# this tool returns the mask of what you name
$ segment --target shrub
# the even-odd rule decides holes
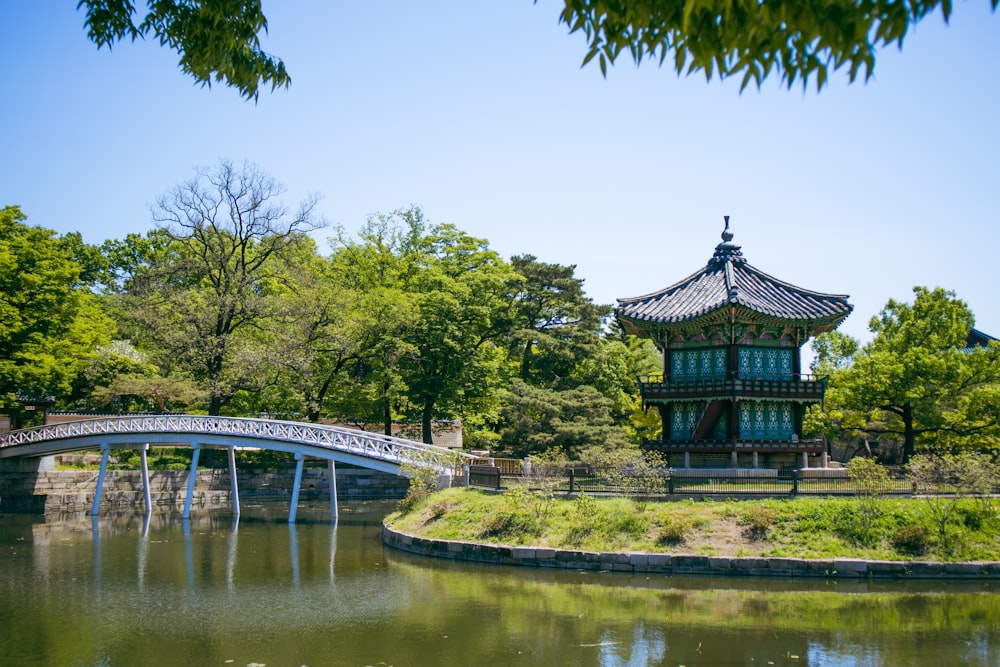
[[[738,523],[745,526],[745,532],[748,538],[752,540],[761,540],[766,539],[769,529],[773,524],[777,516],[776,510],[762,505],[755,504],[748,507],[743,513]]]
[[[681,518],[668,515],[663,518],[663,520],[658,530],[657,543],[663,545],[676,545],[684,542],[691,527],[689,523]]]
[[[915,555],[922,555],[926,553],[929,545],[929,532],[926,526],[920,525],[905,525],[898,528],[893,538],[893,543],[898,551]]]
[[[433,490],[433,488],[427,480],[420,477],[412,477],[406,495],[397,505],[397,510],[403,515],[407,514],[427,499]]]
[[[504,537],[514,540],[540,535],[551,510],[554,499],[550,493],[530,491],[522,487],[514,487],[505,493],[499,510],[488,516],[484,521],[480,534],[485,537]]]

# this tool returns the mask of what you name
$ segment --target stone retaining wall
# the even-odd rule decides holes
[[[0,469],[0,512],[70,512],[87,511],[92,507],[98,474],[96,470],[85,471],[33,469],[12,465],[2,465]],[[337,466],[337,491],[339,501],[398,499],[405,496],[409,483],[409,479],[368,469]],[[294,479],[294,469],[248,469],[236,471],[240,499],[273,496],[290,496]],[[141,472],[137,470],[107,470],[103,487],[102,507],[143,507],[143,494]],[[197,507],[210,506],[226,506],[230,504],[230,479],[228,469],[198,470],[192,504]],[[154,506],[182,506],[186,496],[189,471],[157,471],[149,471],[151,499]],[[299,495],[302,500],[329,500],[328,467],[304,468]]]
[[[605,553],[530,547],[512,547],[420,538],[396,531],[383,525],[382,540],[389,547],[424,556],[492,564],[569,569],[674,575],[801,577],[903,579],[1000,579],[1000,562],[945,563],[926,561],[870,561],[858,559],[818,559],[739,557],[687,556],[652,553]]]

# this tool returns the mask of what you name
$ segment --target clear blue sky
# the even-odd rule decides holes
[[[320,209],[329,222],[355,232],[369,214],[419,204],[432,222],[449,222],[488,241],[504,256],[531,252],[545,261],[576,265],[590,296],[601,303],[654,291],[694,272],[711,256],[727,213],[746,257],[758,268],[810,290],[850,294],[856,310],[841,330],[866,339],[867,320],[891,297],[909,300],[914,284],[951,288],[973,308],[979,328],[1000,338],[1000,301],[997,268],[1000,197],[1000,19],[984,0],[957,3],[949,26],[936,14],[911,31],[901,52],[893,47],[879,54],[873,79],[849,85],[841,72],[823,92],[782,89],[775,80],[740,94],[738,82],[676,77],[672,70],[620,61],[603,80],[596,65],[580,69],[586,43],[557,22],[561,3],[551,0],[414,2],[263,1],[270,25],[264,48],[284,59],[294,81],[289,90],[262,94],[256,106],[226,87],[200,88],[178,70],[175,54],[149,41],[99,51],[86,38],[74,0],[1,0],[0,55],[2,66],[0,205],[20,204],[32,223],[64,232],[79,231],[90,244],[152,228],[149,206],[157,196],[222,158],[253,161],[287,186],[291,208],[309,192],[324,195]]]

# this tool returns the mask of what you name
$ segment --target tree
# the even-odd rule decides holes
[[[628,53],[637,64],[646,58],[663,63],[671,56],[676,73],[703,72],[709,81],[715,73],[720,79],[742,75],[741,90],[753,81],[758,87],[773,70],[789,88],[800,78],[804,87],[814,74],[818,91],[826,84],[830,71],[846,67],[852,83],[862,72],[866,81],[873,73],[877,48],[896,44],[901,48],[908,30],[940,7],[945,22],[951,17],[951,0],[834,0],[816,3],[806,0],[711,2],[672,2],[661,0],[567,0],[560,19],[572,32],[582,32],[589,42],[583,65],[596,57],[603,75],[621,53]],[[989,0],[994,11],[1000,0]]]
[[[571,460],[578,460],[589,450],[614,450],[627,447],[628,443],[623,430],[615,425],[611,415],[611,402],[591,386],[583,386],[570,390],[558,391],[529,385],[516,378],[504,398],[502,410],[503,425],[500,432],[500,444],[509,449],[518,457],[545,452],[554,449],[561,451]]]
[[[836,374],[831,381],[844,408],[862,415],[865,421],[858,429],[875,436],[889,434],[902,438],[904,462],[913,456],[918,445],[943,449],[967,446],[982,448],[997,445],[1000,428],[1000,343],[966,350],[966,339],[975,323],[970,309],[949,290],[915,287],[913,304],[890,300],[882,311],[869,322],[869,329],[876,336],[856,354],[849,368]]]
[[[16,206],[6,206],[0,212],[0,409],[19,419],[21,408],[18,397],[66,399],[71,396],[75,380],[83,371],[96,347],[109,341],[113,326],[97,305],[96,298],[89,292],[89,280],[95,275],[93,263],[77,261],[80,256],[92,257],[92,253],[84,250],[78,235],[56,236],[54,231],[26,225],[27,216]]]
[[[421,240],[420,264],[412,287],[416,295],[416,312],[411,326],[407,328],[403,339],[413,350],[400,359],[401,376],[407,387],[407,399],[421,420],[424,442],[430,443],[432,420],[443,414],[460,414],[476,400],[488,396],[494,391],[500,364],[500,352],[496,344],[507,331],[508,296],[512,283],[519,279],[508,263],[488,247],[487,241],[469,236],[452,225],[443,224],[432,227]]]
[[[127,38],[132,41],[151,35],[180,55],[179,68],[203,85],[211,86],[213,79],[237,89],[244,98],[258,100],[258,86],[270,83],[272,89],[288,86],[291,80],[281,60],[261,50],[259,34],[267,31],[267,22],[258,0],[149,0],[146,14],[137,22],[133,0],[80,0],[77,7],[86,11],[85,25],[89,39],[100,48],[106,46],[111,49],[114,44]]]
[[[540,262],[534,255],[520,255],[511,258],[511,265],[524,279],[515,283],[511,297],[514,305],[511,340],[519,365],[519,377],[526,382],[556,385],[561,379],[569,376],[579,358],[591,351],[596,344],[602,317],[610,313],[610,307],[596,305],[584,294],[583,280],[574,276],[576,267]]]
[[[137,262],[130,275],[120,281],[126,290],[122,303],[134,325],[133,332],[160,353],[157,365],[170,376],[176,368],[187,372],[207,390],[209,414],[216,415],[238,389],[262,389],[261,371],[274,365],[273,355],[281,352],[273,343],[281,338],[267,328],[280,322],[279,299],[289,291],[282,269],[286,258],[296,255],[300,246],[315,247],[305,233],[322,226],[313,213],[317,198],[306,199],[294,214],[276,201],[283,189],[273,178],[247,162],[238,168],[225,160],[213,171],[199,170],[196,177],[160,197],[152,213],[166,241],[140,248],[139,257],[149,250],[154,263]]]

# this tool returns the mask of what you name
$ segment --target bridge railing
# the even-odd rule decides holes
[[[62,439],[115,434],[154,434],[158,433],[231,436],[293,442],[340,451],[399,464],[436,469],[440,471],[452,471],[461,466],[470,455],[445,448],[400,438],[335,426],[298,422],[246,418],[190,415],[144,415],[138,416],[108,417],[67,422],[14,431],[0,435],[0,448]]]

